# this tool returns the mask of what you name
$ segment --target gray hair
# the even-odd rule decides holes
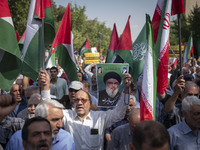
[[[199,86],[195,83],[191,81],[187,81],[185,84],[185,90],[189,87],[195,87],[199,89]]]
[[[38,99],[36,100],[41,100],[41,95],[39,93],[35,93],[32,95],[31,96],[29,99],[29,101],[31,100]]]
[[[195,105],[199,105],[200,107],[200,99],[198,97],[194,96],[188,96],[184,98],[182,102],[182,111],[186,111],[184,112],[189,113],[189,111],[190,111],[192,106]]]
[[[134,95],[130,95],[129,100],[132,99],[133,99],[134,103],[136,103],[136,97]]]
[[[25,93],[30,91],[35,90],[38,92],[36,93],[40,93],[39,87],[34,85],[30,85],[32,86],[28,86],[25,90]]]
[[[55,100],[50,99],[46,99],[48,100],[45,100],[37,105],[36,109],[35,110],[35,116],[39,116],[45,118],[48,116],[48,112],[49,106],[51,106],[55,108],[65,109],[64,108],[64,106],[62,104]]]

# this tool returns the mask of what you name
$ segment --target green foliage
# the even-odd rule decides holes
[[[11,14],[12,18],[15,28],[16,31],[17,29],[21,37],[26,28],[26,25],[28,14],[30,2],[29,0],[7,0],[8,2],[9,7]]]
[[[96,47],[100,48],[100,33],[102,34],[103,38],[101,41],[101,48],[107,49],[104,51],[104,55],[106,53],[109,46],[111,33],[111,29],[106,27],[105,23],[100,23],[97,18],[96,18],[92,20],[88,20],[88,18],[85,13],[86,9],[86,7],[85,6],[81,7],[76,4],[73,6],[71,6],[71,13],[72,27],[74,38],[74,42],[73,40],[74,45],[74,49],[79,50],[84,42],[85,42],[86,38],[88,38],[91,47]],[[22,35],[25,30],[29,8],[30,2],[30,0],[8,0],[9,5],[11,13],[16,30],[18,30],[19,34]],[[66,8],[67,7],[61,6],[57,7],[56,3],[52,0],[52,4],[55,22],[55,30],[57,31],[59,27],[59,25],[65,12]]]
[[[181,14],[181,39],[182,43],[187,43],[191,32],[193,33],[193,43],[194,53],[196,57],[197,55],[198,49],[200,49],[200,9],[198,5],[196,4],[191,11],[187,19],[185,15],[186,14]],[[171,25],[170,34],[170,44],[173,45],[178,45],[179,41],[178,36],[179,38],[178,31],[178,23],[177,21],[173,21]],[[200,55],[199,53],[198,55]]]

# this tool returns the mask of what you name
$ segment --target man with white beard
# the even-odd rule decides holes
[[[106,86],[106,89],[105,89],[101,91],[99,91],[99,105],[108,106],[115,106],[118,101],[118,100],[120,96],[119,90],[119,86],[121,83],[121,79],[120,75],[115,72],[109,72],[105,74],[103,80]]]

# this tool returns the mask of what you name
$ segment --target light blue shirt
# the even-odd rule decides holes
[[[176,125],[175,125],[168,129],[168,130],[170,137],[170,150],[200,150],[200,132],[198,132],[198,135],[195,135],[191,128],[187,125],[185,121],[182,121],[182,122]]]
[[[75,150],[75,144],[73,139],[69,132],[66,131],[62,129],[60,129],[58,134],[57,134],[56,138],[54,138],[52,143],[53,147],[52,145],[52,150]],[[5,150],[24,150],[22,142],[22,130],[18,130],[18,131],[13,134],[13,135],[10,139],[7,145],[6,146]]]

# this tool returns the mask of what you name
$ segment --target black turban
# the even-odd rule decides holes
[[[109,72],[105,74],[103,80],[106,85],[106,82],[107,80],[112,78],[117,80],[119,83],[120,84],[121,83],[121,79],[120,75],[115,72]]]

